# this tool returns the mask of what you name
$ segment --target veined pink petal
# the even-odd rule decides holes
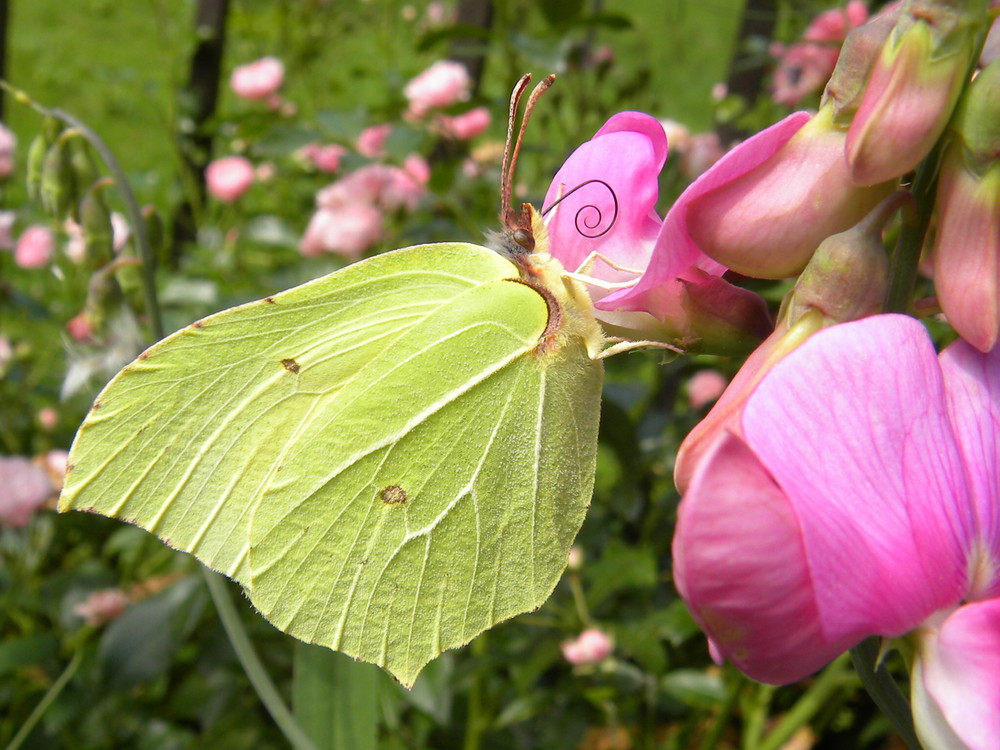
[[[915,661],[912,679],[911,698],[917,732],[926,750],[994,750],[1000,746],[1000,598],[963,605],[946,617],[937,632],[928,627],[921,632],[919,656]]]
[[[661,228],[649,263],[643,276],[635,286],[612,293],[598,303],[600,309],[642,310],[648,307],[648,293],[662,284],[673,282],[684,270],[693,265],[713,275],[722,275],[727,268],[706,256],[695,242],[689,231],[689,207],[692,201],[744,175],[774,156],[811,117],[806,112],[797,112],[749,139],[730,151],[686,189],[668,213]]]
[[[941,353],[939,360],[943,372],[950,417],[966,467],[974,505],[973,515],[975,547],[968,551],[972,569],[968,599],[982,599],[1000,596],[1000,460],[1000,347],[985,355],[960,338]]]
[[[830,641],[825,638],[815,603],[810,571],[794,508],[750,449],[736,436],[724,432],[701,463],[680,505],[673,545],[674,579],[694,617],[708,634],[715,655],[723,655],[756,680],[773,683],[787,683],[806,677],[864,636]]]
[[[667,145],[663,127],[653,118],[640,112],[623,112],[612,117],[593,138],[576,149],[556,174],[543,202],[543,211],[554,205],[558,199],[582,185],[578,190],[558,204],[547,217],[552,253],[569,270],[576,270],[591,252],[598,252],[622,266],[638,269],[645,269],[660,222],[654,208],[658,195],[658,175],[666,159]],[[617,280],[623,277],[599,260],[590,271],[590,275],[609,280]]]
[[[941,371],[931,341],[920,323],[905,316],[881,315],[821,330],[775,366],[747,401],[742,422],[745,439],[789,499],[800,524],[823,634],[828,642],[863,633],[896,636],[908,632],[936,611],[957,603],[967,591],[967,552],[973,532],[972,509],[964,468],[948,417]]]

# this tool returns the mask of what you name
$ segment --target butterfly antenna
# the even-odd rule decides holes
[[[508,178],[508,203],[516,166],[528,124],[539,97],[548,90],[554,82],[556,77],[554,74],[549,74],[536,85],[529,96],[514,144],[509,166]],[[530,226],[524,226],[525,229],[530,229]]]
[[[509,226],[513,216],[511,205],[513,170],[513,166],[516,161],[516,153],[519,148],[515,148],[512,158],[512,150],[515,122],[518,112],[520,101],[531,79],[531,73],[523,75],[514,88],[511,95],[508,122],[508,127],[501,172],[501,221],[504,226]]]

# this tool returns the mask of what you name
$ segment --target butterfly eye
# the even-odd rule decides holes
[[[523,229],[517,229],[511,234],[512,239],[520,246],[530,252],[534,250],[535,246],[535,241],[533,235],[530,231]]]

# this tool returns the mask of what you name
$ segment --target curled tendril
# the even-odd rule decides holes
[[[561,202],[569,197],[579,190],[593,183],[603,185],[610,193],[613,203],[613,214],[607,227],[596,234],[588,233],[601,226],[604,221],[604,217],[600,208],[594,204],[586,204],[577,210],[574,220],[574,224],[578,233],[589,239],[597,239],[607,234],[614,226],[617,220],[619,212],[619,205],[617,197],[611,185],[600,179],[595,178],[586,181],[569,190],[541,212],[544,217]]]

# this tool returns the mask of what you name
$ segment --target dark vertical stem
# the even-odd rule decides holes
[[[0,80],[7,80],[7,58],[8,38],[9,0],[0,0]],[[3,121],[5,113],[5,93],[0,93],[0,121]]]
[[[916,735],[909,703],[888,671],[883,665],[877,665],[879,642],[877,638],[872,637],[859,644],[850,651],[852,662],[866,690],[879,708],[891,722],[895,730],[911,750],[921,750],[921,745]]]
[[[451,45],[449,59],[459,62],[465,66],[472,80],[472,94],[478,93],[484,70],[487,45],[484,38],[455,37]],[[473,27],[487,31],[491,28],[493,17],[493,0],[460,0],[457,7],[456,24],[460,26]]]
[[[740,26],[734,45],[734,52],[726,82],[729,95],[739,96],[746,104],[746,109],[752,109],[760,93],[767,70],[767,61],[761,57],[759,52],[754,52],[755,45],[748,43],[755,37],[766,39],[772,38],[777,16],[776,0],[746,0],[742,14]],[[715,128],[722,143],[727,144],[737,139],[744,138],[749,134],[737,128],[732,123],[718,122]]]
[[[181,112],[181,131],[178,136],[178,144],[186,174],[181,177],[189,189],[185,191],[186,197],[174,215],[172,223],[172,258],[176,263],[183,244],[193,241],[196,235],[195,202],[200,206],[206,200],[204,170],[212,157],[212,134],[206,131],[206,124],[214,114],[217,106],[225,39],[226,25],[229,9],[229,0],[198,0],[195,15],[195,28],[197,43],[191,60],[186,99],[189,103]]]

